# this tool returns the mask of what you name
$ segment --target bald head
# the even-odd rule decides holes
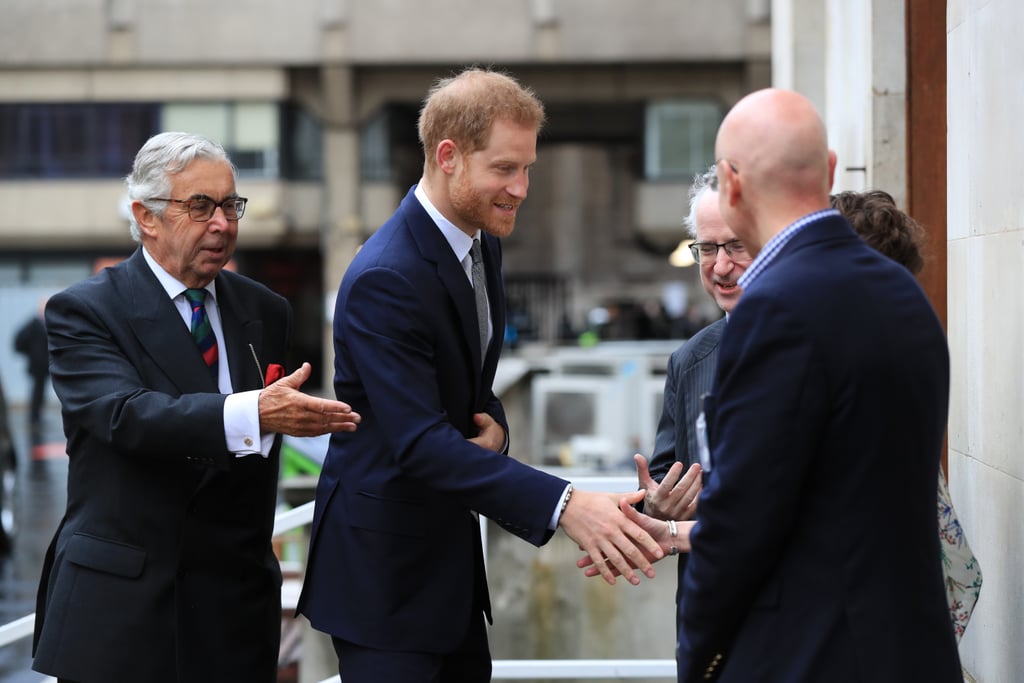
[[[825,126],[819,114],[809,100],[796,92],[767,88],[746,96],[731,109],[720,127],[716,140],[722,214],[730,226],[749,247],[758,250],[769,239],[801,216],[828,207],[836,157],[828,148]]]

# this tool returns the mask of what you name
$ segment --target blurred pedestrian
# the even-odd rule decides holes
[[[27,363],[27,370],[31,383],[28,417],[29,437],[32,447],[43,443],[44,433],[42,419],[42,414],[49,377],[49,360],[45,324],[43,319],[45,304],[45,299],[40,304],[37,312],[23,324],[16,334],[13,346],[17,352],[25,356]]]

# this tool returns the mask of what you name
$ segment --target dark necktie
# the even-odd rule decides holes
[[[204,289],[187,289],[185,295],[191,306],[192,311],[191,322],[191,334],[198,347],[215,383],[218,379],[218,344],[204,305],[204,300],[208,291]]]
[[[474,290],[481,352],[481,363],[486,355],[488,343],[488,326],[489,310],[485,275],[485,271],[479,239],[474,239],[471,250],[472,267],[471,271],[472,279],[472,285]]]

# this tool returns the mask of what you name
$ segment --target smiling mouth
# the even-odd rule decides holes
[[[514,211],[516,207],[514,204],[495,203],[495,206],[505,211]]]

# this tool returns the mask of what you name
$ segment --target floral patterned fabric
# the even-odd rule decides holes
[[[944,475],[940,470],[938,485],[938,515],[940,544],[947,599],[957,642],[962,636],[978,599],[982,582],[982,572],[979,564],[968,544],[954,510]]]

